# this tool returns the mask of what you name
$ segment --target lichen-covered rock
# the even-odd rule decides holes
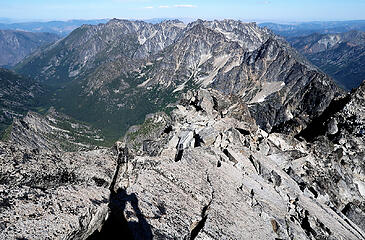
[[[97,229],[101,227],[108,213],[108,206],[110,194],[110,188],[117,163],[116,159],[110,150],[98,150],[87,152],[54,154],[50,153],[41,153],[37,150],[28,150],[6,144],[0,142],[0,239],[85,239]]]

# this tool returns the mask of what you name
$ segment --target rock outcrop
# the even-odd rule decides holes
[[[364,122],[365,124],[365,112],[364,108],[365,104],[365,84],[363,83],[359,88],[348,94],[348,96],[338,101],[335,107],[328,109],[325,114],[316,120],[317,124],[312,124],[299,135],[299,136],[308,140],[311,144],[317,159],[324,159],[324,161],[317,163],[317,167],[311,171],[317,172],[315,179],[305,179],[309,184],[323,187],[328,190],[334,208],[339,209],[347,216],[365,231],[365,227],[364,223],[365,217],[365,208],[363,199],[365,196],[365,180],[364,176],[365,170],[365,157],[364,153],[365,139]]]
[[[53,154],[49,153],[40,153],[36,149],[28,150],[0,142],[0,239],[85,239],[97,229],[101,227],[108,213],[108,206],[110,195],[109,187],[111,186],[117,164],[115,156],[110,150],[98,150],[86,152]]]
[[[123,148],[116,182],[114,189],[115,194],[112,209],[113,220],[129,231],[133,239],[280,239],[365,239],[360,203],[364,202],[364,196],[361,194],[364,174],[356,163],[364,160],[348,155],[332,142],[321,140],[314,144],[278,133],[269,134],[258,128],[250,114],[247,106],[240,98],[225,96],[214,90],[201,90],[195,93],[188,92],[171,115],[171,121],[163,121],[161,115],[151,116],[146,120],[148,125],[161,126],[160,128],[151,128],[151,133],[136,134],[133,139],[139,139],[139,148],[128,151],[127,147]],[[157,155],[144,145],[151,142],[163,143]],[[114,229],[104,229],[94,234],[94,239],[102,239]],[[359,169],[352,173],[354,167]],[[123,146],[129,146],[127,141]]]

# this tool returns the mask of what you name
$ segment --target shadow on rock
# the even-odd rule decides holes
[[[125,190],[118,190],[118,193],[112,193],[111,200],[109,207],[111,211],[109,217],[102,227],[101,231],[96,231],[87,239],[90,240],[121,239],[126,240],[149,240],[153,239],[153,236],[150,225],[149,225],[138,206],[138,199],[135,193],[127,194]],[[131,209],[125,209],[129,202]],[[126,216],[128,219],[133,218],[133,220],[127,221]]]

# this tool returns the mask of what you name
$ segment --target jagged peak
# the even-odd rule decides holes
[[[160,23],[156,23],[155,25],[162,24],[184,24],[184,22],[183,22],[178,19],[169,19],[165,20]]]

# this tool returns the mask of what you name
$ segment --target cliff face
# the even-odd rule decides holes
[[[0,30],[0,66],[14,66],[32,53],[37,50],[41,47],[56,41],[61,38],[55,34],[47,33],[35,33],[19,31],[11,30]]]

